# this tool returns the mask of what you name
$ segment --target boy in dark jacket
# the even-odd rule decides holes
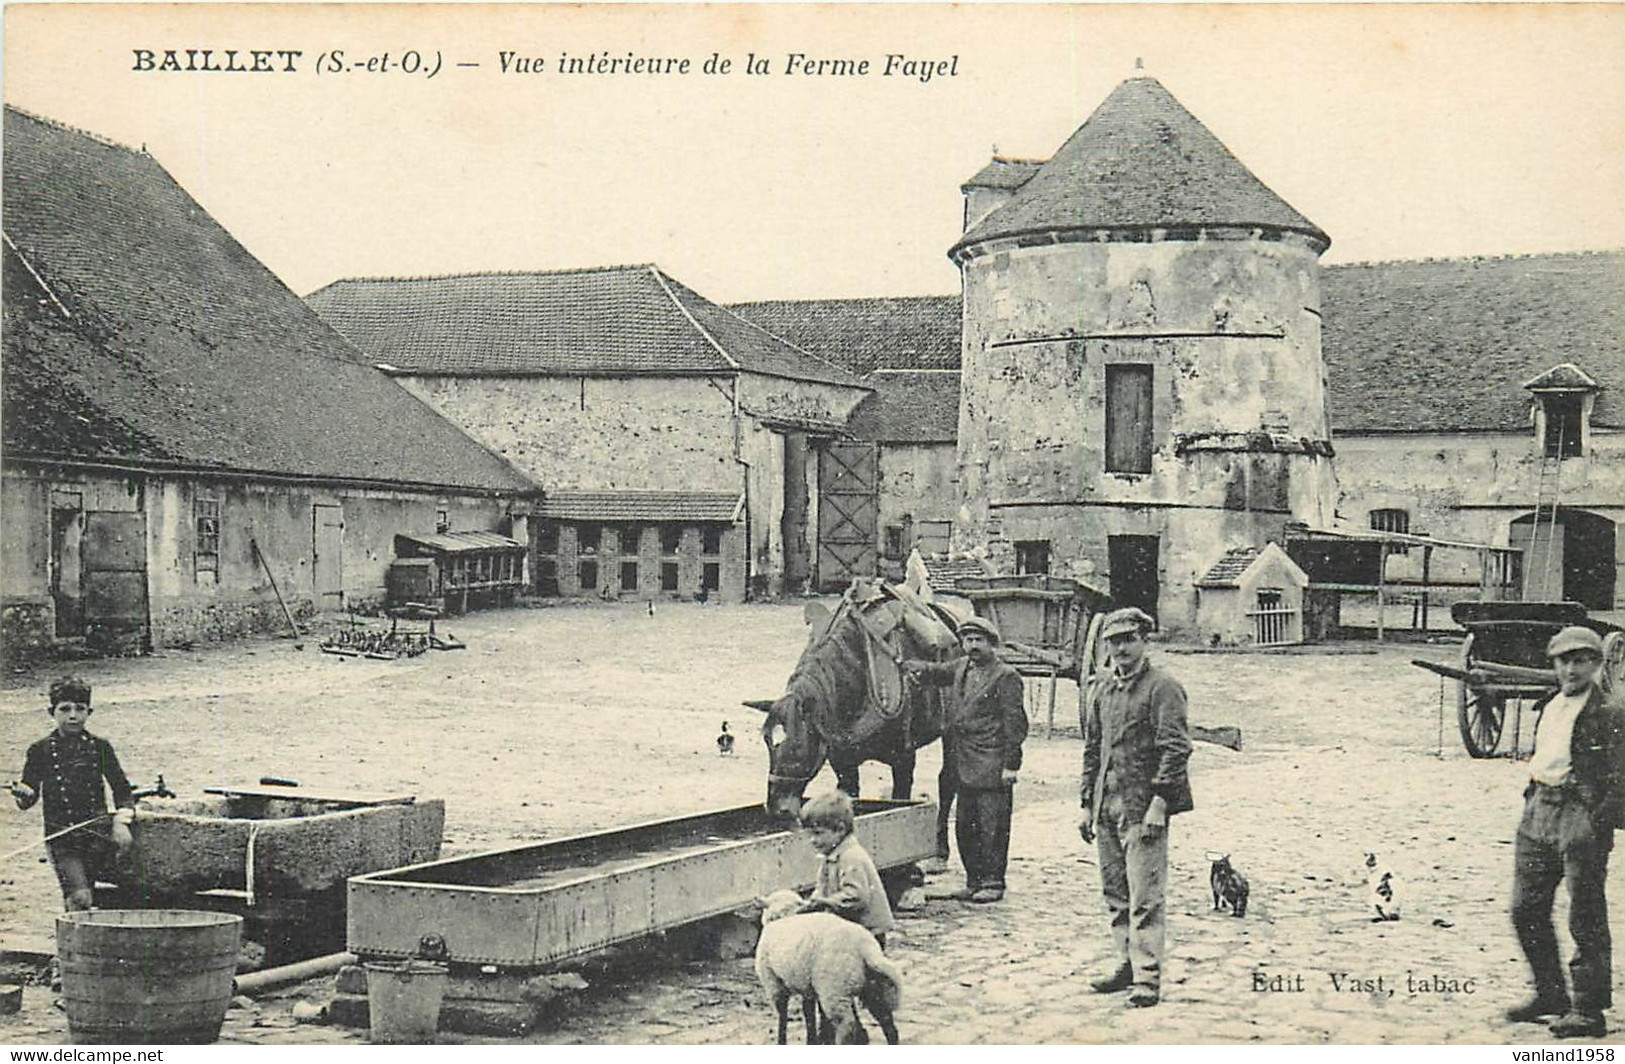
[[[49,836],[86,821],[90,824],[46,843],[68,910],[92,909],[94,882],[117,850],[122,851],[130,845],[134,803],[131,786],[110,743],[89,733],[86,726],[91,711],[91,685],[76,677],[64,677],[51,685],[49,713],[55,724],[54,732],[28,747],[22,778],[9,786],[18,808],[25,810],[44,799],[44,831]],[[102,780],[111,787],[116,812],[108,814]]]

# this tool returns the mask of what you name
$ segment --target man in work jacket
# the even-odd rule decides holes
[[[1087,712],[1081,788],[1082,819],[1078,828],[1085,842],[1097,841],[1101,888],[1120,962],[1114,972],[1091,982],[1095,992],[1110,993],[1132,988],[1128,1003],[1141,1008],[1158,1004],[1165,946],[1165,893],[1168,857],[1168,817],[1194,808],[1186,771],[1190,751],[1185,690],[1170,674],[1146,660],[1146,634],[1154,622],[1143,610],[1128,608],[1114,611],[1103,622],[1102,633],[1111,653],[1112,667],[1101,681]]]
[[[1014,787],[1022,761],[1022,746],[1028,731],[1021,676],[995,654],[1001,636],[994,624],[982,618],[970,618],[956,629],[966,656],[951,662],[908,661],[903,665],[909,674],[924,683],[948,688],[942,739],[945,763],[951,766],[957,788],[956,838],[967,877],[967,893],[974,903],[992,903],[1004,898]]]
[[[1523,814],[1515,839],[1512,919],[1536,984],[1534,998],[1506,1013],[1513,1022],[1533,1022],[1547,1014],[1560,1017],[1548,1029],[1556,1037],[1599,1037],[1607,1032],[1602,1012],[1611,1005],[1611,945],[1605,888],[1614,830],[1625,821],[1625,706],[1607,697],[1597,682],[1603,658],[1602,640],[1594,630],[1578,626],[1561,629],[1546,647],[1560,690],[1537,705],[1538,719]],[[1555,889],[1566,878],[1569,892],[1569,927],[1576,949],[1569,966],[1573,996],[1565,985],[1551,916]]]

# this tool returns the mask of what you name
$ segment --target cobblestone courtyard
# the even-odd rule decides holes
[[[1518,763],[1471,760],[1461,751],[1450,688],[1440,744],[1438,679],[1407,664],[1412,656],[1451,660],[1454,647],[1403,647],[1339,653],[1211,654],[1157,645],[1153,650],[1188,686],[1194,724],[1240,726],[1243,752],[1198,743],[1191,768],[1198,809],[1173,822],[1167,1006],[1143,1011],[1086,991],[1086,977],[1109,964],[1092,849],[1078,841],[1076,688],[1060,684],[1055,735],[1043,737],[1044,691],[1017,794],[1008,898],[986,908],[940,897],[904,919],[890,946],[908,980],[899,1024],[905,1043],[1227,1042],[1524,1042],[1544,1040],[1541,1029],[1503,1024],[1498,1013],[1525,994],[1525,973],[1506,913],[1522,773]],[[743,698],[777,695],[805,639],[799,605],[708,607],[686,605],[533,609],[476,614],[448,625],[470,648],[397,663],[337,659],[281,640],[75,666],[97,685],[92,729],[113,741],[138,785],[161,772],[177,791],[280,774],[317,788],[407,791],[447,799],[446,856],[672,814],[760,801],[766,758]],[[774,1023],[747,960],[675,965],[586,991],[556,1027],[528,1036],[531,1042],[739,1044],[770,1041]],[[49,949],[56,883],[35,851],[0,866],[0,947]],[[329,978],[274,995],[229,1015],[223,1041],[283,1044],[364,1042],[364,1032],[294,1023],[292,1005],[331,993]],[[44,672],[12,676],[0,698],[0,749],[18,771],[25,743],[45,731]],[[1365,914],[1361,857],[1378,851],[1403,879],[1404,919],[1375,925]],[[0,1041],[65,1041],[67,1024],[44,988],[28,987],[22,1015],[0,1019]],[[1227,852],[1252,882],[1252,905],[1245,920],[1209,911],[1207,851]],[[38,839],[39,821],[0,810],[0,853]],[[724,718],[743,736],[735,757],[719,759],[712,742]],[[866,766],[865,794],[887,793],[884,767]],[[935,748],[921,758],[920,789],[935,787]],[[936,892],[957,886],[953,872],[931,882]],[[1615,903],[1615,936],[1625,938],[1625,915]]]

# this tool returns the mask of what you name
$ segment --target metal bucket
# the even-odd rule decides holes
[[[73,1040],[83,1044],[120,1043],[186,1044],[215,1042],[231,999],[243,919],[233,914],[183,910],[99,910],[65,913],[57,917],[57,946],[63,1000]]]
[[[444,966],[424,961],[413,960],[402,962],[370,962],[366,964],[371,1042],[387,1044],[432,1044],[438,1027],[439,1014],[446,987],[448,972]]]

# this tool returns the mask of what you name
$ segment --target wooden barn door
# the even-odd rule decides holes
[[[818,583],[821,590],[840,591],[855,577],[874,577],[877,564],[878,480],[877,445],[873,442],[831,441],[821,451],[819,466],[819,490]]]
[[[84,529],[79,545],[83,599],[84,634],[88,645],[109,652],[145,651],[149,627],[145,513],[140,511],[85,512]]]
[[[343,512],[341,504],[316,504],[313,508],[313,591],[317,609],[337,611],[343,609]]]

